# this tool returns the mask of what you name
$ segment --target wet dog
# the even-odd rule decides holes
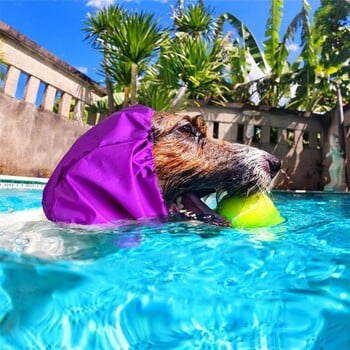
[[[87,169],[77,174],[71,173],[79,163],[74,163],[67,173],[59,173],[59,180],[71,179],[78,189],[87,183],[82,192],[69,192],[63,203],[76,204],[76,216],[87,212],[82,202],[89,193],[89,202],[98,197],[104,203],[113,204],[113,210],[121,200],[108,195],[113,191],[113,184],[117,183],[119,188],[121,181],[126,180],[128,185],[122,186],[125,190],[126,202],[133,205],[140,200],[140,194],[144,189],[150,204],[156,200],[153,192],[141,186],[134,187],[140,192],[132,191],[132,181],[123,174],[118,176],[123,167],[139,165],[136,173],[149,184],[149,170],[157,183],[166,216],[176,220],[193,220],[221,226],[231,226],[228,222],[213,211],[201,200],[212,192],[220,196],[227,192],[230,196],[251,194],[268,189],[280,166],[280,162],[273,156],[263,151],[246,145],[231,143],[210,138],[207,134],[206,126],[201,116],[185,116],[166,113],[154,113],[148,110],[149,116],[146,133],[142,133],[136,144],[130,148],[134,153],[138,148],[138,156],[134,163],[130,162],[119,166],[123,156],[127,160],[131,153],[127,152],[127,143],[121,144],[119,153],[112,149],[111,156],[104,163],[100,161],[109,149],[104,143],[102,148],[96,148],[82,159]],[[19,212],[0,214],[1,247],[11,250],[23,249],[26,253],[47,257],[67,254],[65,246],[71,252],[71,232],[76,232],[73,226],[68,229],[65,225],[51,225],[46,221],[41,208]],[[92,225],[89,231],[83,230],[87,243],[79,238],[79,249],[84,250],[90,241],[90,235],[85,235],[86,232],[101,232],[101,227]],[[85,135],[81,141],[91,143],[100,136],[104,142],[106,134],[97,132],[95,127],[92,134]],[[62,191],[67,189],[67,180],[62,188],[57,181],[51,188],[56,196],[50,198],[61,200]],[[145,141],[153,151],[151,162],[139,154],[143,152]],[[144,114],[146,108],[138,108],[139,113],[134,119],[138,122]],[[119,126],[124,127],[131,116],[127,113]],[[104,178],[97,188],[96,181],[97,174]],[[74,147],[79,146],[85,154],[86,144],[77,143]],[[81,223],[72,221],[68,211],[66,223]],[[68,160],[75,159],[70,151]],[[60,206],[59,214],[67,207]],[[110,123],[103,131],[110,131]],[[132,138],[137,138],[134,132],[130,132]],[[117,115],[114,120],[119,120],[122,116]],[[103,184],[110,178],[110,183]],[[144,161],[149,163],[145,168]],[[92,238],[93,245],[97,242]],[[94,159],[97,165],[94,169]],[[142,139],[147,135],[147,140]],[[117,168],[117,173],[112,172]]]
[[[275,157],[265,152],[249,146],[216,140],[209,137],[203,117],[156,112],[146,106],[136,105],[116,112],[92,128],[77,140],[58,164],[43,191],[43,208],[47,218],[56,222],[89,225],[116,225],[125,220],[139,220],[157,218],[193,219],[228,227],[227,221],[216,214],[200,199],[214,192],[220,197],[225,193],[231,196],[238,195],[247,195],[266,190],[279,169],[280,163]]]
[[[171,216],[175,218],[186,218],[199,220],[222,226],[229,226],[226,220],[219,216],[200,199],[214,192],[218,196],[227,192],[229,196],[240,195],[248,195],[261,191],[267,190],[280,167],[280,161],[272,155],[266,152],[250,146],[213,139],[208,136],[205,122],[201,116],[187,116],[164,113],[155,113],[152,121],[155,140],[153,149],[157,175],[161,191]]]

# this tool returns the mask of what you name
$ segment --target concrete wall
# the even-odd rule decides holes
[[[324,182],[323,176],[324,170],[323,162],[324,156],[324,120],[320,117],[307,117],[289,114],[285,111],[259,111],[252,112],[243,108],[235,107],[220,107],[208,106],[200,110],[190,108],[185,113],[201,113],[208,123],[208,134],[233,142],[250,143],[275,155],[282,160],[282,170],[276,180],[276,188],[317,190],[323,188]],[[44,177],[49,176],[61,158],[78,137],[91,127],[68,119],[58,114],[54,114],[0,92],[0,140],[1,144],[0,159],[0,174]],[[254,125],[260,137],[251,139],[246,137],[248,125]],[[294,135],[294,141],[288,141],[287,137],[292,131]],[[303,137],[308,134],[307,140]]]
[[[275,181],[276,188],[284,189],[313,190],[322,190],[324,185],[328,181],[323,162],[325,151],[325,131],[329,121],[329,117],[325,115],[304,115],[303,113],[291,112],[281,109],[274,109],[262,108],[253,110],[243,105],[229,104],[225,107],[205,106],[198,108],[193,107],[188,109],[191,113],[202,114],[208,123],[210,134],[229,141],[250,144],[273,154],[282,161],[282,168]],[[254,135],[252,138],[247,137],[247,132],[250,128]]]
[[[44,177],[48,177],[61,158],[78,137],[90,128],[90,126],[80,124],[78,121],[73,121],[57,114],[43,110],[23,101],[19,101],[10,96],[0,92],[0,174],[25,176]]]
[[[56,111],[60,115],[71,118],[83,123],[85,106],[92,104],[100,98],[106,95],[105,89],[85,75],[12,28],[0,21],[0,38],[2,59],[6,62],[7,70],[1,91],[6,94],[20,99],[48,111],[52,112]],[[94,116],[89,116],[90,123],[94,125]]]
[[[5,78],[0,84],[0,174],[41,177],[48,177],[51,173],[61,158],[77,138],[91,127],[84,123],[84,108],[107,94],[104,88],[71,66],[12,28],[0,21],[0,49],[7,68]],[[96,116],[90,115],[88,119],[91,124],[95,124]]]
[[[306,190],[322,190],[325,184],[329,181],[328,170],[331,160],[325,156],[329,149],[329,136],[337,130],[337,119],[334,112],[327,115],[309,117],[281,110],[262,110],[251,112],[251,110],[239,107],[220,107],[209,106],[199,109],[190,108],[185,113],[201,113],[207,121],[209,134],[233,142],[249,143],[254,146],[266,150],[282,160],[282,168],[275,182],[276,188]],[[87,125],[83,125],[76,121],[69,120],[65,117],[46,111],[35,106],[0,92],[0,174],[48,177],[61,158],[78,137],[91,127]],[[349,139],[350,135],[350,111],[348,107],[344,112],[345,128],[347,135],[347,155],[350,155]],[[253,126],[255,134],[259,133],[259,137],[247,138],[248,126]],[[348,175],[350,170],[348,165]]]

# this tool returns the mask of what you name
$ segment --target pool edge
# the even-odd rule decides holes
[[[43,189],[48,180],[47,178],[29,177],[20,176],[6,175],[0,175],[0,189]]]

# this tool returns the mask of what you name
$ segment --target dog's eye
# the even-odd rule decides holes
[[[185,124],[181,126],[176,130],[179,132],[185,137],[187,138],[191,138],[193,140],[198,143],[202,140],[204,135],[202,133],[199,129],[195,127],[191,124]]]
[[[186,124],[182,126],[177,129],[180,132],[186,137],[190,137],[193,136],[194,132],[193,134],[193,129],[191,124]]]

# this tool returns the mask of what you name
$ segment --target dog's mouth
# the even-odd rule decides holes
[[[188,193],[182,193],[181,195],[177,196],[175,201],[169,206],[169,211],[171,218],[178,220],[195,220],[214,225],[218,226],[227,227],[231,227],[231,225],[226,219],[219,215],[204,202],[205,196],[192,192]]]
[[[168,206],[170,217],[176,220],[195,220],[223,227],[231,227],[231,223],[217,213],[211,208],[216,208],[218,202],[226,195],[230,197],[237,196],[249,196],[258,192],[263,192],[269,189],[273,179],[276,175],[280,167],[280,161],[270,155],[262,153],[263,156],[259,156],[260,161],[251,162],[246,168],[236,167],[236,172],[230,172],[230,178],[223,175],[218,179],[204,182],[212,184],[207,187],[197,186],[193,184],[181,187],[179,191],[172,196]],[[209,208],[205,198],[210,195],[212,195],[211,199],[216,198],[216,203],[211,203]]]

